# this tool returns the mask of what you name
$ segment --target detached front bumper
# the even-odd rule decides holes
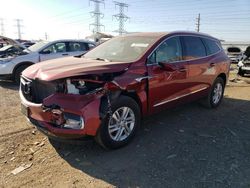
[[[20,90],[20,96],[22,103],[22,111],[29,120],[34,125],[44,133],[48,135],[52,135],[54,137],[59,137],[68,139],[71,138],[80,138],[87,135],[95,136],[100,125],[100,114],[99,114],[101,98],[103,94],[101,93],[97,93],[89,95],[60,94],[53,94],[43,100],[43,104],[36,104],[29,101],[24,97]],[[59,125],[57,123],[62,120],[56,116],[54,111],[62,113],[59,116],[65,118],[70,117],[78,117],[83,121],[83,125],[80,129],[70,128],[65,126],[66,122]],[[55,121],[55,118],[58,118],[58,121]]]

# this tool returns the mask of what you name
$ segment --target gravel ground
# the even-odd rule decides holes
[[[141,129],[131,144],[118,150],[112,151],[105,151],[92,141],[74,145],[67,143],[50,142],[46,137],[29,125],[19,111],[20,104],[17,87],[12,83],[0,82],[0,183],[0,187],[166,187],[211,188],[216,187],[220,188],[229,187],[241,188],[250,187],[250,77],[236,81],[230,81],[225,91],[225,99],[219,108],[212,110],[204,108],[197,103],[192,103],[162,112],[147,118],[143,121]],[[14,175],[10,172],[21,166],[28,168]],[[235,70],[232,71],[230,80],[235,79]]]

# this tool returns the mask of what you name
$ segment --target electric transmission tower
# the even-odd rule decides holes
[[[90,13],[91,15],[94,19],[94,23],[93,23],[88,26],[92,27],[91,26],[95,27],[93,29],[93,33],[96,33],[101,31],[101,27],[104,27],[104,25],[102,25],[100,21],[104,16],[105,15],[101,12],[100,11],[100,4],[106,5],[104,4],[104,0],[89,0],[89,2],[93,2],[94,3],[94,7],[95,7],[94,11],[91,11]]]
[[[2,18],[0,18],[0,22],[1,32],[2,37],[3,36],[5,32],[4,27],[4,19]]]
[[[200,13],[199,13],[197,18],[196,19],[196,31],[199,32],[200,32],[200,19],[201,21],[200,17]]]
[[[125,22],[130,18],[124,14],[124,9],[126,6],[127,10],[129,5],[128,4],[115,1],[114,0],[115,6],[116,8],[118,5],[119,9],[119,13],[112,16],[115,17],[118,22],[119,20],[119,29],[114,31],[114,32],[118,32],[120,36],[121,35],[125,33],[127,33],[127,32],[124,28],[124,22]]]
[[[21,34],[22,36],[21,27],[22,29],[23,25],[21,25],[21,22],[24,20],[18,19],[15,20],[16,22],[15,28],[16,26],[17,28],[18,39],[21,39]]]

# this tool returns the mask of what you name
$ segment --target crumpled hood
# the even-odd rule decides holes
[[[24,45],[14,40],[0,35],[0,41],[2,41],[9,45],[13,45],[13,46],[21,48],[20,47],[24,48],[22,49],[27,49]]]
[[[24,70],[22,74],[24,76],[31,79],[37,79],[47,81],[49,81],[75,76],[93,74],[110,73],[115,72],[119,72],[125,70],[132,63],[124,62],[108,62],[84,58],[72,57],[65,57],[67,58],[62,58],[41,62],[33,65]]]

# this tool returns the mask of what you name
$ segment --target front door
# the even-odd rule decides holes
[[[162,43],[158,46],[148,59],[147,64],[149,80],[149,108],[151,112],[156,112],[170,104],[174,104],[180,98],[184,97],[187,93],[189,88],[188,83],[188,67],[186,62],[182,60],[182,50],[181,43],[179,37],[172,37],[167,39]]]
[[[39,53],[40,57],[40,61],[43,61],[53,59],[69,56],[69,54],[66,49],[66,43],[64,42],[58,42],[53,44],[52,44],[44,49]]]

